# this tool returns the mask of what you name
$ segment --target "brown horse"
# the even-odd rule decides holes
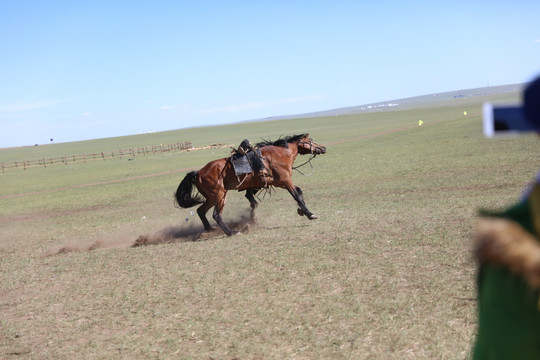
[[[246,191],[245,197],[249,200],[251,207],[251,219],[254,220],[255,210],[258,204],[254,196],[259,190],[272,186],[287,189],[299,205],[298,214],[312,220],[318,218],[306,206],[301,189],[293,184],[292,177],[293,163],[298,154],[309,154],[313,156],[326,153],[326,148],[316,143],[306,134],[302,134],[279,139],[273,143],[267,141],[256,144],[256,148],[260,148],[263,161],[266,169],[263,174],[257,173],[251,173],[237,176],[229,157],[212,161],[198,171],[189,172],[179,185],[175,195],[176,203],[183,208],[189,208],[198,204],[203,204],[196,210],[205,228],[209,231],[214,229],[207,220],[206,214],[209,209],[214,207],[213,218],[228,236],[235,234],[224,222],[221,216],[225,205],[228,190]],[[200,194],[191,194],[194,183]]]

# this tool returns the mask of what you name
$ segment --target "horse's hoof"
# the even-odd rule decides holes
[[[318,219],[318,216],[313,214],[310,214],[308,217],[309,221],[310,220]]]
[[[297,212],[299,216],[303,216],[305,215],[301,208],[297,208]]]

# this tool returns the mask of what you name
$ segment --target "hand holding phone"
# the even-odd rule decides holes
[[[483,104],[483,123],[484,135],[489,138],[496,136],[508,134],[512,134],[524,132],[536,132],[540,133],[540,77],[538,77],[526,87],[523,93],[523,105],[496,106],[489,103]]]
[[[483,125],[484,135],[489,138],[497,136],[521,133],[533,131],[540,132],[540,128],[538,124],[528,121],[521,106],[495,106],[490,103],[485,103],[483,106]]]

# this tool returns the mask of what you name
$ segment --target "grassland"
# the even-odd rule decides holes
[[[295,183],[303,189],[308,207],[321,218],[311,221],[297,216],[295,203],[283,189],[261,197],[257,224],[244,233],[230,238],[218,233],[193,242],[188,235],[200,232],[201,224],[189,211],[173,208],[172,194],[186,172],[216,158],[228,156],[228,149],[212,149],[137,157],[134,161],[116,160],[8,171],[0,179],[0,358],[54,359],[283,359],[464,359],[470,351],[476,329],[475,266],[468,246],[478,208],[499,208],[513,203],[539,167],[538,140],[533,136],[494,140],[483,139],[481,132],[480,103],[488,99],[479,97],[414,109],[333,117],[247,123],[75,143],[0,150],[1,159],[36,158],[190,140],[196,147],[216,143],[238,144],[244,137],[254,141],[309,131],[315,141],[327,145],[328,153],[315,159],[306,176],[294,174]],[[230,192],[224,215],[227,221],[237,221],[249,207],[242,193]],[[173,234],[169,241],[150,246],[130,247],[140,234],[165,234]]]

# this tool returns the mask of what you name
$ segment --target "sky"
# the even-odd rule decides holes
[[[358,1],[279,0],[267,1],[174,1],[100,0],[84,1],[0,0],[0,148],[27,145],[75,141],[211,125],[217,125],[281,115],[299,114],[448,91],[528,82],[540,74],[540,4],[538,0],[492,1]]]

